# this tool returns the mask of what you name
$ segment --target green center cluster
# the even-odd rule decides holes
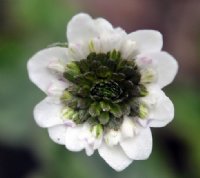
[[[141,75],[136,64],[135,65],[134,59],[123,59],[120,53],[115,50],[106,54],[102,53],[97,54],[95,53],[90,53],[87,58],[79,61],[73,61],[66,65],[65,73],[63,74],[64,78],[71,82],[71,85],[67,88],[65,90],[61,98],[62,102],[63,102],[67,109],[66,117],[73,120],[76,124],[81,124],[88,121],[91,125],[95,125],[100,124],[104,128],[109,128],[117,130],[120,126],[123,120],[123,115],[132,116],[138,116],[142,117],[140,113],[141,104],[139,102],[139,97],[147,96],[147,91],[144,85],[140,84]]]

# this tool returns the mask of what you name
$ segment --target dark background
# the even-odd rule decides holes
[[[90,178],[109,178],[111,177],[120,178],[200,178],[200,85],[199,79],[200,75],[199,65],[200,45],[200,0],[194,0],[79,0],[0,0],[0,178]],[[78,12],[86,12],[90,14],[94,17],[103,17],[107,19],[115,26],[120,26],[130,32],[139,29],[155,29],[161,31],[164,36],[164,49],[171,53],[179,61],[179,72],[174,83],[164,89],[175,105],[175,117],[174,121],[164,128],[152,129],[154,141],[154,146],[153,151],[149,159],[145,161],[136,161],[130,166],[122,172],[118,173],[113,170],[99,157],[97,153],[91,157],[87,157],[84,152],[76,153],[70,152],[62,146],[53,143],[50,139],[46,130],[38,127],[34,121],[32,113],[34,106],[46,96],[28,80],[26,65],[28,60],[34,53],[50,44],[54,42],[66,40],[65,33],[66,29],[66,25],[70,18]]]

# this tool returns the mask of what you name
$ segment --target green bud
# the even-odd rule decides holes
[[[100,116],[98,118],[99,122],[103,125],[107,124],[109,121],[109,112],[101,112]]]
[[[143,119],[147,117],[146,116],[148,115],[148,110],[146,106],[142,104],[140,104],[139,109],[139,117]]]
[[[114,49],[113,51],[108,54],[110,54],[109,57],[114,60],[119,60],[121,57],[121,53],[117,51]]]
[[[87,80],[91,80],[91,81],[95,80],[95,76],[94,72],[88,72],[84,74],[84,76]]]
[[[69,81],[72,82],[74,82],[74,75],[67,71],[66,70],[63,74],[63,77]]]
[[[130,66],[124,66],[126,67],[122,67],[120,70],[121,73],[125,74],[126,77],[130,77],[134,76],[135,72],[135,70]]]
[[[89,99],[83,98],[78,98],[77,101],[77,108],[82,109],[87,109],[89,106],[91,102]]]
[[[129,116],[130,116],[134,117],[139,115],[139,106],[140,108],[139,101],[136,99],[132,99],[129,103],[131,111],[130,110]]]
[[[139,83],[141,79],[141,75],[138,70],[134,70],[134,74],[132,75],[130,79],[134,84],[138,84]]]
[[[123,84],[126,89],[126,90],[131,91],[129,90],[133,90],[134,86],[135,85],[131,82],[133,81],[127,80],[123,82]]]
[[[78,114],[79,112],[79,116],[80,120],[85,120],[85,116],[87,111],[85,110],[79,110]]]
[[[95,50],[94,46],[94,42],[91,40],[89,43],[89,50],[92,52],[96,51]]]
[[[117,104],[112,103],[111,106],[110,112],[116,117],[118,118],[122,116],[123,113],[122,112],[121,107]]]
[[[77,108],[77,104],[78,104],[77,98],[73,97],[72,99],[67,102],[67,105],[71,108],[76,109]]]
[[[130,113],[130,111],[131,109],[129,104],[122,104],[121,107],[124,115],[129,115]]]
[[[87,56],[88,61],[89,60],[91,60],[96,59],[94,58],[98,55],[94,52],[93,52],[91,53]]]
[[[77,62],[71,62],[66,65],[66,70],[65,68],[66,71],[64,73],[64,77],[71,81],[73,81],[73,78],[78,75],[80,74],[80,70],[77,64],[75,63]]]
[[[76,61],[75,61],[79,68],[82,74],[83,73],[88,72],[89,68],[87,61],[88,60],[82,59],[84,60]]]
[[[68,63],[66,67],[67,67],[67,71],[68,70],[74,71],[72,72],[77,75],[80,74],[80,70],[78,64],[77,66],[76,62],[72,62]]]
[[[78,85],[79,86],[84,87],[82,86],[87,86],[91,84],[91,81],[86,79],[84,75],[82,74],[78,75],[74,78],[74,83]]]
[[[103,53],[98,53],[95,57],[94,59],[100,62],[101,64],[102,62],[103,61],[106,59],[107,59],[107,55]]]
[[[140,90],[139,88],[140,92],[140,96],[147,96],[148,94],[148,92],[145,86],[143,85],[141,85],[139,86]]]
[[[88,111],[91,116],[94,117],[99,116],[100,115],[100,111],[101,109],[98,103],[96,102],[95,102],[91,104],[89,108],[89,111]]]
[[[109,103],[105,102],[106,101],[101,101],[100,104],[101,109],[104,111],[109,111],[110,110],[110,106]]]
[[[148,69],[142,70],[141,73],[142,73],[141,78],[141,83],[150,83],[154,81],[155,79],[156,73],[153,69],[149,68]]]
[[[92,127],[98,124],[99,124],[99,122],[97,118],[95,117],[93,117],[89,116],[87,120],[88,122]]]
[[[102,65],[107,66],[110,70],[110,71],[114,72],[117,66],[117,65],[116,61],[110,60],[112,59],[105,58],[101,60]]]
[[[85,86],[80,87],[77,92],[76,94],[81,97],[85,97],[89,96],[90,89],[89,88],[86,84]]]
[[[120,129],[120,128],[122,124],[123,120],[122,116],[121,118],[117,118],[113,116],[110,116],[110,119],[107,125],[105,126],[108,127],[110,129],[116,130]]]
[[[100,61],[94,60],[91,62],[90,68],[92,71],[96,71],[99,66],[101,66],[101,65]]]
[[[71,118],[72,118],[72,120],[76,122],[79,118],[79,113],[78,112],[74,112],[74,113]]]
[[[103,133],[103,128],[101,124],[96,124],[98,125],[93,126],[91,130],[93,135],[97,138],[99,138]]]
[[[69,107],[65,107],[62,112],[62,115],[64,119],[72,119],[72,117],[75,113],[73,109]]]
[[[76,95],[77,91],[78,91],[79,87],[75,85],[72,85],[70,86],[66,89],[69,93],[73,95],[73,96]]]
[[[124,80],[126,76],[122,73],[113,73],[111,78],[116,81],[123,81]]]
[[[62,97],[61,95],[61,100],[65,102],[66,101],[68,101],[72,99],[73,97],[71,93],[69,91],[65,90],[63,93]]]

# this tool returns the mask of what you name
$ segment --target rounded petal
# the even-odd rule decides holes
[[[84,123],[86,124],[83,124],[83,129],[81,130],[80,137],[79,137],[82,142],[83,142],[85,149],[87,155],[90,156],[93,154],[96,149],[100,146],[102,141],[102,137],[103,133],[99,133],[99,135],[96,135],[95,130],[96,129],[100,130],[99,129],[97,125],[96,128],[94,125],[93,129],[88,123]]]
[[[174,117],[174,108],[173,104],[169,98],[167,97],[163,91],[158,88],[160,87],[148,87],[149,95],[148,95],[142,99],[149,109],[149,112],[148,117],[146,120],[146,124],[151,127],[161,127],[165,126],[170,122],[171,122]]]
[[[134,137],[126,139],[123,139],[120,143],[121,146],[128,157],[135,160],[143,160],[148,158],[151,153],[152,149],[152,137],[150,128],[141,128],[137,135],[134,136]]]
[[[136,56],[137,52],[137,49],[136,42],[132,40],[127,39],[129,40],[126,40],[122,43],[121,50],[120,49],[122,57],[125,59],[132,59]]]
[[[80,41],[88,41],[95,37],[98,37],[100,34],[105,33],[109,33],[113,31],[113,28],[111,24],[106,20],[102,18],[92,19],[89,15],[84,13],[80,13],[72,18],[67,27],[67,36],[69,43],[76,43]]]
[[[108,144],[110,146],[112,146],[117,145],[121,138],[121,132],[120,131],[110,130],[105,134],[104,138],[107,145]]]
[[[71,55],[73,59],[76,60],[81,60],[87,58],[88,54],[90,53],[89,48],[89,47],[88,43],[81,41],[80,42],[74,43],[69,44],[69,51],[70,57]]]
[[[121,128],[121,133],[124,138],[131,137],[135,136],[134,135],[135,126],[133,121],[130,117],[126,116],[124,116],[124,118]]]
[[[51,139],[56,143],[63,145],[65,145],[65,141],[67,126],[63,125],[57,125],[59,126],[55,126],[48,128],[48,132]]]
[[[89,45],[89,48],[90,52],[101,53],[106,53],[114,50],[119,51],[121,51],[120,50],[124,52],[123,54],[127,52],[127,48],[126,50],[127,45],[124,45],[124,39],[126,35],[126,33],[122,31],[115,29],[115,32],[112,32],[112,34],[102,34],[101,36],[94,38],[91,40],[90,41],[88,47]],[[130,53],[128,54],[126,54],[126,56],[129,55],[130,57]],[[133,44],[129,44],[128,48],[129,46]],[[130,51],[130,47],[128,50]]]
[[[122,149],[119,145],[111,147],[104,143],[103,143],[99,149],[98,150],[99,153],[101,157],[105,160],[108,165],[117,171],[121,171],[125,169],[127,167],[132,163],[132,160],[126,156]]]
[[[84,144],[80,138],[81,133],[83,128],[83,126],[77,126],[73,127],[68,127],[66,131],[65,145],[68,150],[78,152],[76,151],[80,151],[84,148]]]
[[[178,69],[178,64],[176,60],[175,60],[173,56],[172,57],[169,53],[162,51],[157,53],[152,53],[146,54],[144,55],[148,57],[147,58],[151,59],[153,69],[155,70],[157,74],[157,78],[156,83],[162,88],[171,83],[174,79],[177,73]]]
[[[46,98],[36,105],[34,109],[34,117],[37,124],[41,127],[51,127],[56,125],[63,124],[63,119],[62,121],[61,115],[62,105],[59,103],[55,102],[54,98],[48,97],[46,97]]]
[[[63,93],[64,90],[69,86],[67,82],[61,81],[55,81],[54,83],[50,84],[47,90],[49,96],[54,96],[60,98],[60,97]]]
[[[37,85],[40,89],[46,93],[48,93],[47,92],[49,85],[50,85],[56,81],[60,80],[62,77],[51,70],[52,66],[52,63],[58,62],[59,63],[63,63],[61,64],[65,65],[69,59],[68,52],[68,48],[54,47],[53,48],[49,48],[42,50],[37,53],[30,59],[29,60],[27,65],[29,77],[32,82]]]
[[[133,32],[129,34],[128,35],[128,39],[135,41],[138,48],[139,53],[148,52],[160,51],[161,50],[163,45],[163,41],[162,34],[160,32],[153,30],[140,30]]]

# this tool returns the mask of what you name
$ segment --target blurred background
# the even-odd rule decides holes
[[[200,75],[200,67],[200,0],[100,0],[6,0],[0,0],[0,178],[96,178],[173,178],[200,178],[200,172],[200,85],[199,81]],[[66,40],[65,33],[66,25],[70,18],[78,12],[85,12],[90,14],[94,17],[103,17],[107,19],[115,26],[120,26],[129,32],[139,29],[155,29],[160,31],[164,36],[164,49],[171,53],[179,62],[179,72],[173,84],[165,88],[164,90],[174,103],[176,112],[174,121],[165,128],[157,129],[152,129],[154,145],[153,151],[149,159],[145,161],[137,161],[122,172],[118,173],[114,171],[99,157],[97,153],[91,157],[87,157],[84,152],[76,153],[70,152],[62,146],[56,144],[51,141],[46,130],[38,127],[34,121],[32,113],[35,105],[46,96],[41,91],[29,81],[27,74],[26,64],[28,60],[34,53],[50,44],[58,41],[63,42]]]

